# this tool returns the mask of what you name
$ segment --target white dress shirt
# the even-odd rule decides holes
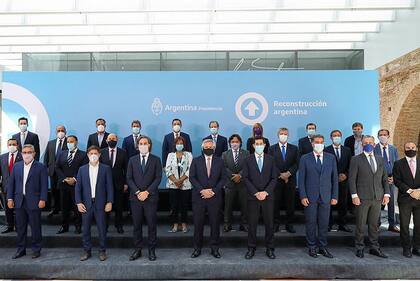
[[[368,161],[368,162],[370,166],[370,156],[373,160],[375,172],[377,171],[377,165],[375,157],[373,152],[369,153],[363,152],[365,155]]]
[[[26,195],[26,184],[27,180],[32,164],[34,160],[32,160],[29,164],[25,164],[24,162],[24,168],[23,185],[23,195]]]
[[[321,163],[322,165],[323,163],[323,152],[319,153],[316,153],[315,151],[313,152],[315,159],[316,162],[319,154],[320,158],[319,156]]]
[[[59,137],[58,139],[57,137],[56,142],[55,150],[56,152],[59,146],[60,140]],[[61,139],[62,143],[61,144],[61,148],[62,150],[63,146],[65,138]]]
[[[97,177],[98,175],[99,164],[95,165],[96,166],[89,164],[89,177],[90,181],[91,193],[92,198],[95,198],[96,192]]]

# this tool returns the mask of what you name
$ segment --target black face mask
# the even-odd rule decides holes
[[[213,149],[203,149],[203,153],[208,156],[210,156],[214,153]]]
[[[417,151],[410,149],[412,150],[405,150],[405,155],[410,158],[412,158],[416,156],[417,152]]]
[[[108,141],[108,146],[111,148],[115,148],[117,144],[117,141],[111,140],[112,141]]]

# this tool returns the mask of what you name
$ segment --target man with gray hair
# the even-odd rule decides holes
[[[378,238],[379,229],[378,224],[378,219],[380,215],[381,207],[381,202],[384,206],[389,202],[390,192],[388,181],[388,176],[382,156],[374,155],[375,140],[373,136],[366,135],[362,137],[363,153],[353,157],[350,163],[349,174],[349,187],[352,198],[352,201],[355,206],[356,224],[355,236],[356,252],[356,256],[360,258],[364,258],[364,247],[365,249],[363,229],[367,222],[368,225],[368,234],[370,245],[369,253],[382,258],[388,258],[380,249]]]

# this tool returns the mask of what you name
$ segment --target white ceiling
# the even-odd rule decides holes
[[[381,23],[398,21],[397,11],[401,9],[414,9],[415,0],[30,0],[0,0],[0,65],[4,65],[7,69],[21,70],[21,52],[91,52],[122,51],[197,51],[230,50],[351,49],[358,43],[366,41],[367,33],[381,33]]]

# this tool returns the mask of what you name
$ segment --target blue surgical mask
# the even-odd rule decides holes
[[[23,125],[19,125],[19,127],[21,131],[21,132],[25,132],[27,129],[27,125],[25,124],[21,124]]]
[[[369,153],[370,153],[374,150],[374,146],[371,144],[367,144],[363,146],[363,148],[364,152]]]
[[[256,145],[255,148],[255,152],[258,154],[262,154],[264,151],[265,145]]]
[[[135,133],[137,136],[140,132],[140,128],[138,127],[132,127],[132,131],[134,135]]]
[[[72,151],[73,149],[74,151],[75,145],[74,143],[73,143],[67,143],[67,146],[68,150]]]
[[[210,128],[210,131],[212,135],[216,135],[218,133],[218,129],[219,128],[214,127]]]
[[[333,137],[332,140],[335,145],[339,145],[341,142],[341,137]]]
[[[310,136],[315,135],[316,134],[316,130],[312,129],[308,129],[307,131],[307,135]]]
[[[176,144],[176,149],[178,152],[183,151],[184,147],[184,145],[182,144]]]
[[[315,144],[314,145],[314,150],[316,153],[320,153],[323,152],[324,148],[324,144],[321,144],[317,143]]]

